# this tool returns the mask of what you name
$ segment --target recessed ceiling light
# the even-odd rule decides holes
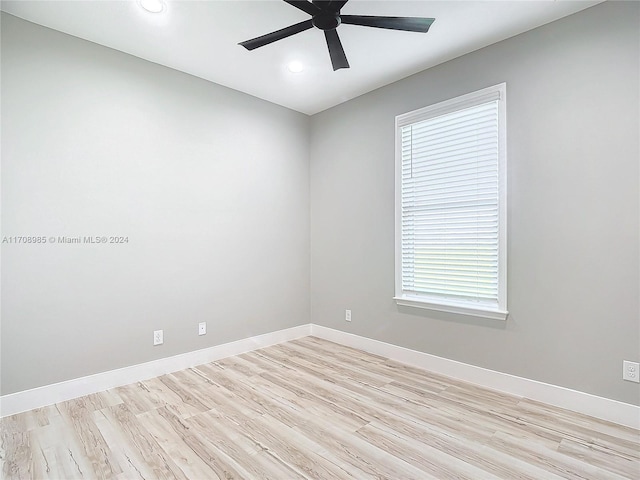
[[[299,73],[303,71],[304,70],[304,66],[301,62],[297,61],[293,61],[288,64],[288,70],[293,73]]]
[[[160,13],[165,9],[166,5],[164,0],[139,0],[140,6],[147,11],[153,13]]]

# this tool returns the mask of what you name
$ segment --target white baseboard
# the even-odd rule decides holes
[[[566,388],[495,371],[428,354],[318,325],[311,324],[311,334],[317,337],[362,350],[470,383],[563,408],[640,430],[640,407]]]
[[[440,374],[492,389],[542,402],[634,428],[640,429],[640,407],[553,385],[482,368],[314,324],[308,324],[240,340],[208,348],[132,366],[6,395],[0,397],[0,417],[7,416],[113,388],[141,381],[169,373],[310,335],[369,352]]]
[[[235,355],[251,351],[309,335],[311,330],[310,324],[307,324],[240,340],[216,346],[127,367],[36,388],[6,395],[0,397],[0,416],[3,417],[50,405],[82,396],[141,381]]]

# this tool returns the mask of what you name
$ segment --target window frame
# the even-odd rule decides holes
[[[508,315],[507,304],[507,157],[506,126],[506,83],[502,83],[396,116],[395,127],[395,294],[394,299],[399,306],[406,306],[456,314],[467,315],[505,321]],[[402,270],[402,127],[492,101],[497,98],[498,110],[498,269],[497,273],[498,289],[498,301],[496,307],[474,303],[470,301],[458,301],[441,297],[425,295],[411,295],[403,293]]]

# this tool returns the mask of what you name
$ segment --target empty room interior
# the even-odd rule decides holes
[[[640,470],[640,3],[632,1],[207,1],[142,0],[136,1],[1,1],[1,288],[0,477],[8,479],[560,479],[639,479]]]

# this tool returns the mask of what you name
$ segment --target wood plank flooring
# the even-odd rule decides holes
[[[305,338],[2,419],[0,456],[3,479],[279,479],[419,479],[640,479],[640,431],[457,381],[374,355],[312,337]]]

